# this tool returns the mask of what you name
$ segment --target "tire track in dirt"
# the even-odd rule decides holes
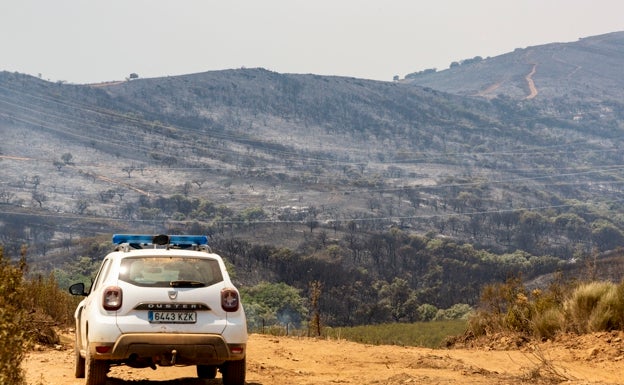
[[[134,191],[145,196],[150,196],[150,193],[146,191],[133,186],[133,185],[123,182],[101,175],[97,174],[93,174],[93,178],[101,180],[107,183],[122,186]],[[23,161],[37,161],[38,159],[26,157],[13,156],[9,155],[0,155],[0,159],[5,159]],[[65,167],[69,167],[78,170],[79,172],[83,172],[79,168],[69,165],[64,165]]]
[[[96,175],[95,177],[100,180],[104,181],[108,183],[119,185],[123,186],[136,192],[145,196],[150,196],[150,193],[144,190],[142,190],[127,183],[122,182],[106,177],[102,175]]]
[[[485,89],[477,93],[475,96],[488,97],[488,95],[495,91],[497,89],[501,86],[502,82],[498,82],[498,83],[493,84],[488,87]]]
[[[538,95],[538,91],[535,85],[534,81],[532,77],[536,72],[537,64],[534,63],[531,72],[527,75],[526,75],[525,79],[527,82],[530,91],[529,95],[524,98],[528,100],[535,98]]]
[[[23,157],[4,155],[0,155],[0,159],[4,159],[17,160],[25,161],[36,160],[33,158]]]

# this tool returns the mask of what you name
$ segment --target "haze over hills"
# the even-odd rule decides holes
[[[90,85],[52,83],[17,73],[0,72],[0,164],[3,170],[0,185],[0,242],[15,256],[23,242],[30,244],[32,257],[48,269],[80,256],[79,241],[118,232],[206,232],[241,270],[240,278],[252,283],[266,277],[307,283],[313,278],[350,274],[358,280],[405,278],[413,289],[430,298],[434,286],[441,305],[474,301],[479,287],[457,290],[442,288],[456,272],[476,269],[465,279],[480,283],[522,270],[531,277],[560,268],[558,262],[615,249],[624,243],[622,194],[622,80],[615,74],[624,63],[624,34],[617,33],[569,42],[521,49],[505,55],[461,64],[446,71],[409,76],[407,80],[390,83],[351,78],[276,73],[262,69],[241,69]],[[259,246],[290,249],[302,260],[297,265],[276,250],[260,252]],[[494,255],[512,255],[500,259],[478,253],[478,248]],[[473,244],[475,249],[456,251],[462,243]],[[512,261],[515,267],[495,267]],[[434,259],[425,250],[441,253]]]

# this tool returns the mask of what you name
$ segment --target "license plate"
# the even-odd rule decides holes
[[[197,312],[165,311],[148,311],[148,321],[151,323],[197,323]]]

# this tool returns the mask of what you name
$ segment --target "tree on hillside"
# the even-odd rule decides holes
[[[89,201],[86,199],[82,198],[77,201],[76,201],[75,205],[76,211],[79,215],[83,215],[89,206]]]
[[[320,306],[321,290],[322,284],[318,281],[313,281],[309,283],[310,291],[310,303],[312,312],[310,322],[310,331],[316,336],[321,336],[321,323]]]
[[[64,164],[68,165],[73,164],[72,159],[73,161],[73,155],[70,153],[65,153],[61,156],[61,160],[62,160]]]
[[[57,160],[53,160],[53,165],[59,172],[65,165],[65,163],[61,161]]]
[[[43,204],[43,203],[47,201],[48,199],[46,195],[42,193],[37,191],[33,191],[31,195],[33,201],[34,201],[38,204],[41,209]]]
[[[113,189],[107,189],[109,190],[101,191],[98,194],[101,202],[103,203],[107,203],[111,201],[114,198],[115,194],[115,190]]]
[[[396,322],[408,320],[411,321],[415,321],[418,315],[418,305],[415,293],[409,286],[408,282],[406,280],[396,277],[391,283],[385,282],[380,284],[379,289],[380,304],[389,310],[393,320]]]
[[[307,313],[307,309],[304,305],[304,299],[299,295],[299,290],[284,283],[272,283],[264,282],[242,291],[243,300],[246,305],[247,320],[249,325],[256,328],[277,323],[284,325],[293,325],[299,328]]]
[[[137,168],[133,165],[131,165],[122,168],[122,171],[128,174],[128,178],[131,178],[131,173],[135,171],[136,169]]]
[[[54,235],[54,229],[50,226],[44,224],[41,226],[32,226],[30,229],[30,233],[33,241],[39,250],[40,250],[44,256],[47,252],[50,242]]]
[[[37,191],[39,184],[40,186],[41,180],[41,179],[39,175],[35,175],[34,177],[33,175],[31,182],[33,186],[33,190],[36,191]]]
[[[522,249],[532,251],[535,249],[535,245],[539,242],[540,238],[544,236],[548,221],[544,216],[537,212],[533,211],[523,211],[519,217],[519,228],[516,234],[517,244]]]
[[[15,197],[15,193],[11,192],[7,190],[1,190],[0,193],[0,202],[3,203],[7,204],[11,203],[12,199]]]
[[[592,231],[591,236],[593,241],[599,250],[603,251],[615,249],[617,247],[621,247],[624,243],[624,235],[621,230],[611,223],[605,220],[600,220],[592,223]]]
[[[310,206],[308,209],[306,221],[307,226],[310,228],[310,232],[312,233],[314,229],[318,227],[320,225],[319,224],[316,218],[318,217],[319,211],[315,206]]]

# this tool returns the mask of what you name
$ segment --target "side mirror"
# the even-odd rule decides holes
[[[84,283],[75,283],[69,287],[69,290],[70,294],[78,296],[86,296],[89,294],[85,292],[85,287]]]

